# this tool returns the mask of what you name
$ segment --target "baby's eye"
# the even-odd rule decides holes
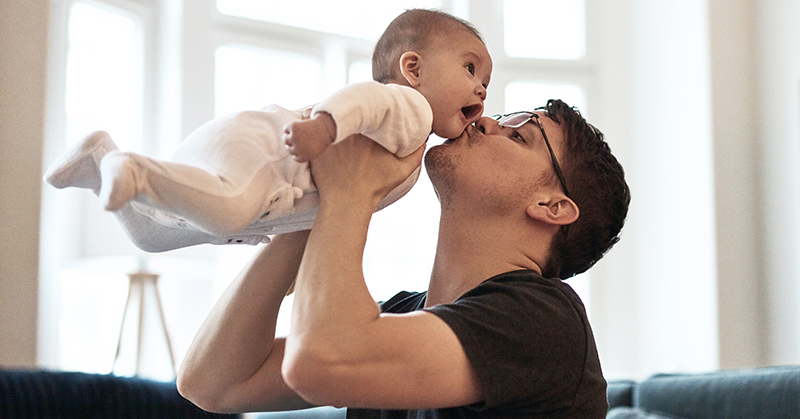
[[[471,63],[470,63],[465,66],[470,73],[470,74],[474,75],[475,73],[475,65]]]

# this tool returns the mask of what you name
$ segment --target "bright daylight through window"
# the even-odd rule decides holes
[[[60,98],[66,118],[61,129],[61,151],[93,130],[106,129],[122,150],[160,150],[159,142],[179,139],[142,138],[155,131],[144,116],[176,114],[184,119],[199,114],[207,119],[243,109],[258,109],[273,103],[292,109],[309,106],[349,83],[371,79],[371,46],[394,17],[407,8],[441,8],[474,22],[486,37],[495,63],[485,115],[542,107],[548,98],[561,98],[585,112],[592,101],[583,86],[592,73],[583,73],[587,56],[585,0],[492,0],[498,13],[469,17],[469,12],[487,7],[488,1],[466,0],[371,0],[286,2],[243,0],[209,0],[195,7],[211,7],[203,21],[182,21],[179,13],[166,20],[151,3],[128,0],[71,1],[68,24],[62,31],[70,38],[64,53],[65,87]],[[62,248],[56,261],[59,267],[59,368],[109,373],[119,332],[127,284],[124,272],[112,276],[73,269],[79,259],[88,259],[92,252]],[[364,272],[375,300],[384,300],[401,290],[425,290],[430,273],[436,246],[439,204],[423,170],[419,183],[403,199],[374,215],[364,256]],[[178,362],[211,305],[254,250],[251,246],[198,246],[199,262],[191,274],[160,280],[166,320]],[[96,197],[88,195],[66,201],[77,219],[67,232],[78,236],[58,242],[91,245],[98,235],[107,236],[98,225],[97,216],[116,229],[116,221],[108,213],[85,211],[87,203],[97,206]],[[166,79],[159,72],[171,65],[210,75],[206,85],[183,86],[184,90],[212,92],[193,102],[174,97],[181,91],[163,80],[183,84],[180,71]],[[162,52],[163,36],[173,26],[182,28],[183,41],[174,41],[184,53]],[[162,353],[158,362],[156,378],[171,378],[171,370]],[[532,42],[543,34],[532,32],[529,16],[548,16],[536,21],[548,42]],[[573,283],[588,305],[587,286],[578,279]],[[288,329],[288,314],[284,308],[279,333]],[[163,345],[147,338],[156,353]],[[118,234],[125,246],[132,247],[123,234]],[[160,100],[176,106],[167,110]],[[186,54],[187,50],[204,52],[197,55]],[[432,137],[429,146],[442,140]],[[168,59],[184,60],[166,65]]]

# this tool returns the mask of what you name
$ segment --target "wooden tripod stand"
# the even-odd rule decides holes
[[[126,275],[129,279],[128,295],[124,310],[114,361],[112,367],[113,372],[119,359],[123,332],[128,311],[132,304],[135,297],[133,296],[138,296],[138,313],[137,352],[135,366],[136,375],[140,375],[140,371],[142,348],[142,341],[145,293],[149,285],[152,288],[155,296],[156,305],[162,331],[165,338],[173,372],[177,377],[177,371],[171,343],[164,316],[160,295],[157,284],[158,284],[159,275],[143,271]]]

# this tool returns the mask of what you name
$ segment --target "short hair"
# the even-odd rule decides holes
[[[409,9],[398,16],[391,22],[377,42],[373,52],[372,61],[372,71],[374,80],[384,84],[391,82],[399,75],[399,60],[404,52],[416,50],[420,52],[427,47],[433,35],[443,35],[451,32],[453,28],[466,30],[478,38],[481,42],[485,43],[479,31],[470,23],[440,10],[422,9]]]
[[[630,190],[624,178],[624,170],[612,153],[601,132],[586,121],[579,111],[560,100],[549,100],[544,108],[546,115],[562,127],[564,135],[563,156],[560,162],[564,177],[569,187],[570,197],[578,206],[580,213],[578,219],[569,226],[568,234],[556,233],[550,245],[550,256],[542,272],[545,276],[566,279],[586,271],[602,258],[611,247],[619,241],[619,235],[626,218],[630,201]]]

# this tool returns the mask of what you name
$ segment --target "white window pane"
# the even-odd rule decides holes
[[[587,115],[583,90],[578,86],[571,84],[539,83],[526,82],[514,82],[508,84],[505,91],[505,112],[512,112],[524,110],[531,110],[545,105],[549,99],[560,99],[570,105],[578,108],[584,116]]]
[[[397,15],[410,8],[441,8],[441,0],[388,0],[384,1],[364,0],[333,1],[327,0],[281,1],[231,0],[216,0],[217,8],[221,13],[270,22],[367,39],[377,39],[387,26]]]
[[[94,130],[107,130],[121,149],[139,151],[141,143],[143,71],[142,37],[136,22],[131,18],[83,3],[76,3],[71,10],[69,24],[69,46],[67,58],[66,90],[65,95],[67,123],[67,143],[71,144],[80,139],[87,133]]]
[[[423,291],[427,289],[432,269],[437,244],[440,209],[438,200],[427,176],[426,171],[422,170],[419,181],[403,198],[386,208],[374,214],[371,221],[364,253],[363,267],[366,283],[373,298],[379,301],[385,301],[401,290],[414,291]]]
[[[68,43],[65,87],[66,143],[70,145],[94,130],[107,130],[121,149],[139,151],[141,147],[144,60],[143,55],[143,36],[137,19],[110,10],[79,2],[71,7],[68,25]],[[61,369],[91,372],[110,372],[126,291],[125,278],[112,275],[91,276],[71,269],[62,269],[59,275],[59,359],[58,364]],[[100,225],[104,221],[88,216],[77,203],[77,207],[61,208],[62,211],[86,218],[73,221],[93,227]],[[113,236],[113,231],[101,231],[104,237]],[[87,230],[80,230],[78,234],[93,237]],[[77,237],[74,240],[77,246],[83,237]]]
[[[223,46],[216,50],[215,111],[217,116],[247,109],[259,109],[274,103],[288,109],[296,109],[310,105],[323,99],[322,66],[318,60],[308,57],[291,54],[279,51],[227,46]]]
[[[373,80],[372,75],[372,67],[370,62],[365,61],[356,62],[351,65],[349,71],[348,82],[352,84],[353,83],[369,81]]]
[[[511,56],[518,57],[573,60],[582,58],[586,51],[586,33],[585,0],[504,0],[504,41],[506,53]]]
[[[61,303],[59,319],[60,348],[59,353],[59,365],[61,369],[94,373],[109,373],[113,364],[117,339],[119,333],[127,291],[127,285],[124,275],[104,274],[91,275],[84,272],[65,268],[61,274]]]

